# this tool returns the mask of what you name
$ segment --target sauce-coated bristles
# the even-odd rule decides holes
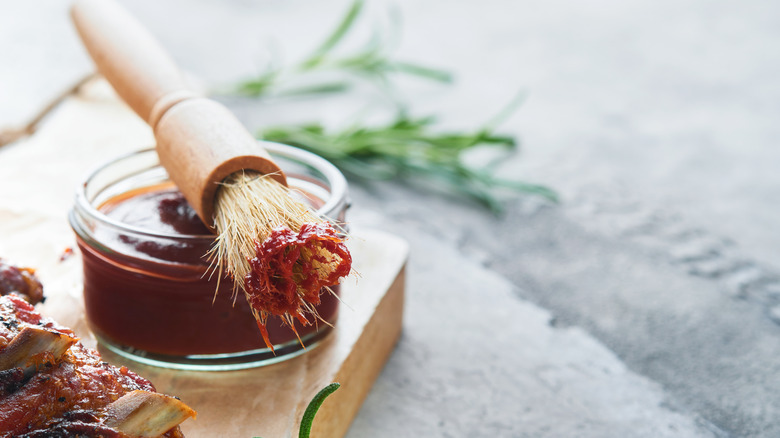
[[[224,269],[233,280],[233,299],[242,289],[267,347],[273,351],[273,343],[266,328],[266,323],[270,315],[277,316],[290,327],[303,346],[295,326],[296,321],[305,327],[321,318],[316,310],[322,290],[338,284],[351,270],[352,259],[343,237],[332,224],[315,214],[291,196],[288,189],[270,177],[239,171],[225,180],[217,193],[215,203],[215,225],[218,235],[210,254],[213,272],[221,279]]]
[[[243,286],[243,280],[250,271],[250,260],[256,252],[256,242],[263,242],[275,227],[284,226],[294,231],[299,231],[304,223],[321,223],[326,221],[317,216],[306,206],[289,195],[289,189],[267,175],[245,171],[235,173],[228,177],[217,192],[215,202],[215,228],[217,232],[216,242],[209,255],[215,270],[221,275],[224,268],[234,280],[234,297]]]

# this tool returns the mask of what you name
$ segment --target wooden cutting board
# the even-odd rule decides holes
[[[341,383],[341,388],[328,398],[315,419],[312,436],[326,438],[343,436],[392,351],[401,331],[404,296],[404,268],[408,253],[408,245],[399,238],[377,231],[356,229],[349,242],[358,276],[347,280],[342,287],[343,303],[335,330],[319,345],[307,353],[285,362],[249,370],[222,372],[173,371],[139,364],[99,348],[106,361],[127,366],[152,381],[160,392],[178,396],[198,412],[198,418],[184,423],[182,427],[187,437],[296,437],[301,416],[310,399],[322,388],[333,381]],[[80,96],[68,99],[51,117],[34,137],[0,149],[0,257],[36,268],[44,284],[47,300],[40,308],[42,313],[74,328],[86,345],[94,347],[96,342],[85,322],[81,297],[81,268],[79,254],[68,257],[68,249],[76,246],[67,219],[75,188],[90,169],[120,154],[152,145],[152,137],[147,127],[117,99],[105,84],[97,83]]]
[[[342,286],[343,306],[334,332],[312,351],[285,362],[255,369],[227,372],[195,372],[173,371],[137,364],[101,349],[104,358],[110,362],[125,365],[151,380],[159,391],[178,396],[198,412],[198,419],[182,424],[187,437],[297,437],[298,423],[309,401],[322,388],[332,382],[340,382],[341,388],[328,398],[317,415],[312,432],[313,437],[340,437],[344,435],[392,350],[400,334],[404,292],[404,272],[402,268],[406,252],[405,244],[392,236],[376,232],[362,232],[353,237],[351,248],[360,276],[359,281],[349,280]]]

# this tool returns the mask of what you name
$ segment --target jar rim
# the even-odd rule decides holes
[[[347,182],[342,172],[327,160],[315,154],[296,147],[278,143],[258,140],[259,144],[273,156],[295,160],[312,168],[321,173],[329,185],[330,196],[322,206],[315,211],[316,214],[325,218],[330,218],[332,212],[337,212],[347,205]],[[152,230],[124,223],[108,216],[91,203],[87,195],[87,187],[99,174],[107,168],[123,160],[156,151],[154,147],[150,147],[123,154],[96,167],[88,173],[86,179],[76,188],[74,208],[86,213],[95,219],[113,228],[155,238],[178,239],[215,239],[213,234],[204,235],[182,234]]]

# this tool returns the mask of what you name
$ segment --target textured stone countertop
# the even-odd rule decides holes
[[[412,243],[403,338],[351,428],[348,437],[780,437],[780,147],[780,7],[761,1],[526,2],[425,0],[413,2],[371,2],[368,23],[385,21],[389,10],[399,12],[403,28],[396,57],[455,71],[457,83],[445,87],[410,80],[401,87],[415,114],[439,113],[444,127],[471,130],[495,114],[519,89],[528,91],[528,100],[500,129],[522,139],[522,153],[501,166],[502,175],[547,184],[562,195],[558,205],[523,196],[508,202],[506,213],[498,218],[473,205],[402,183],[352,184],[352,223],[391,231]],[[345,1],[128,0],[124,2],[161,40],[182,66],[209,86],[225,85],[258,72],[270,59],[297,60],[321,40],[349,3]],[[69,23],[64,1],[0,3],[0,125],[22,120],[50,96],[92,69]],[[266,102],[224,100],[249,127],[316,119],[335,125],[357,119],[370,95],[308,101]]]

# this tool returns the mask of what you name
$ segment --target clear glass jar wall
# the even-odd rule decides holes
[[[142,220],[123,222],[106,214],[104,206],[131,202],[140,195],[158,190],[171,190],[172,185],[153,148],[124,156],[105,164],[92,173],[77,191],[75,204],[70,214],[71,225],[76,234],[83,261],[85,309],[90,326],[102,344],[121,355],[149,364],[177,369],[224,370],[252,367],[288,359],[304,351],[293,331],[282,324],[280,319],[269,320],[268,329],[276,354],[266,348],[249,307],[242,296],[233,297],[233,281],[213,275],[204,256],[213,244],[214,236],[206,233],[187,234],[149,229]],[[290,146],[264,142],[264,146],[285,172],[290,186],[301,200],[310,202],[319,213],[343,225],[348,204],[346,180],[336,168],[318,156]],[[313,346],[332,329],[326,324],[320,323],[296,329],[307,349]],[[338,298],[325,291],[317,311],[328,323],[335,323],[338,312]],[[142,217],[151,209],[141,204],[132,214]]]

